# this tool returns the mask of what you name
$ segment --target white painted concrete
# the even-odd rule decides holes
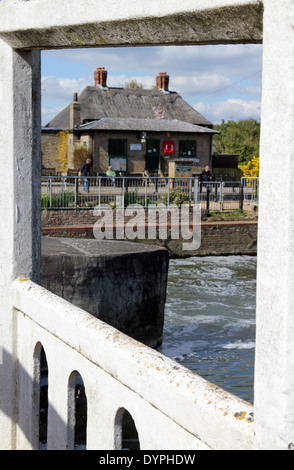
[[[14,397],[16,392],[15,387],[14,363],[16,359],[14,347],[15,343],[13,315],[13,307],[11,302],[10,289],[11,282],[17,276],[26,276],[38,281],[40,262],[39,214],[37,209],[40,192],[36,170],[40,165],[40,135],[40,90],[39,52],[27,52],[17,53],[0,40],[0,61],[1,65],[0,88],[2,90],[0,119],[1,157],[0,212],[0,269],[1,341],[3,363],[0,367],[0,386],[1,444],[4,448],[9,448],[13,445],[14,437],[14,417],[16,411]]]
[[[280,449],[292,448],[294,441],[294,255],[294,185],[294,147],[293,142],[294,126],[294,5],[292,0],[279,1],[267,0],[265,4],[264,33],[262,121],[259,216],[258,265],[257,304],[257,336],[255,382],[255,410],[256,444],[257,448]]]
[[[120,408],[125,408],[131,413],[136,424],[142,449],[251,449],[253,445],[253,407],[247,403],[210,383],[157,352],[126,336],[80,309],[29,281],[15,281],[12,293],[14,305],[20,312],[17,316],[18,352],[20,371],[19,389],[22,405],[19,409],[18,444],[20,448],[30,447],[38,431],[29,416],[35,399],[34,393],[34,369],[33,352],[38,341],[43,344],[46,354],[49,372],[49,400],[51,404],[49,411],[49,449],[65,449],[73,444],[68,441],[67,415],[68,411],[68,379],[73,371],[78,370],[84,381],[88,402],[88,448],[114,449],[115,445],[115,416]]]

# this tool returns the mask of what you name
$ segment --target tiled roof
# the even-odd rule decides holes
[[[214,134],[218,132],[208,128],[173,119],[146,119],[124,118],[102,118],[102,119],[87,123],[80,126],[75,130],[80,131],[99,130],[136,131],[162,132],[207,133]]]

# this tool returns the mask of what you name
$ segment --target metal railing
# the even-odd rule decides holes
[[[243,194],[243,201],[248,204],[258,204],[259,198],[259,177],[242,177],[241,179],[241,183]]]
[[[42,176],[42,209],[52,210],[65,209],[90,209],[107,205],[117,208],[123,208],[133,204],[138,204],[146,208],[161,205],[168,206],[172,204],[187,204],[191,206],[195,204],[201,204],[201,207],[207,210],[217,210],[221,211],[242,209],[244,204],[258,204],[258,178],[243,178],[239,181],[221,181],[201,182],[196,178],[148,177],[108,177],[102,176],[85,178],[76,176]]]
[[[198,179],[193,178],[145,177],[117,177],[113,178],[105,177],[88,177],[48,176],[42,178],[42,209],[84,209],[98,207],[108,204],[114,207],[126,207],[131,204],[139,204],[145,207],[162,204],[167,205],[174,203],[183,203],[194,204],[197,191]]]
[[[231,181],[227,182],[223,181],[221,182],[205,182],[200,183],[199,192],[199,201],[204,208],[208,211],[212,210],[217,211],[233,210],[242,209],[242,189],[241,185],[239,181],[233,182]]]

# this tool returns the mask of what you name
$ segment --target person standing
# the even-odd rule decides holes
[[[212,177],[212,175],[210,171],[210,166],[209,168],[208,164],[202,172],[202,181],[211,181]]]
[[[202,172],[201,179],[202,183],[204,182],[208,193],[209,192],[212,191],[212,184],[207,184],[208,182],[212,180],[212,174],[210,171],[210,167],[209,168],[208,164]],[[202,189],[202,184],[201,185],[201,191]]]
[[[90,175],[91,163],[91,159],[87,159],[83,164],[81,168],[81,174],[83,178],[84,182],[84,188],[83,186],[84,191],[90,192],[89,191],[89,183],[88,176]]]

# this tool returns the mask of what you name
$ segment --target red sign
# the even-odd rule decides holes
[[[165,141],[164,144],[164,154],[167,155],[172,155],[174,152],[174,142],[172,141]]]

